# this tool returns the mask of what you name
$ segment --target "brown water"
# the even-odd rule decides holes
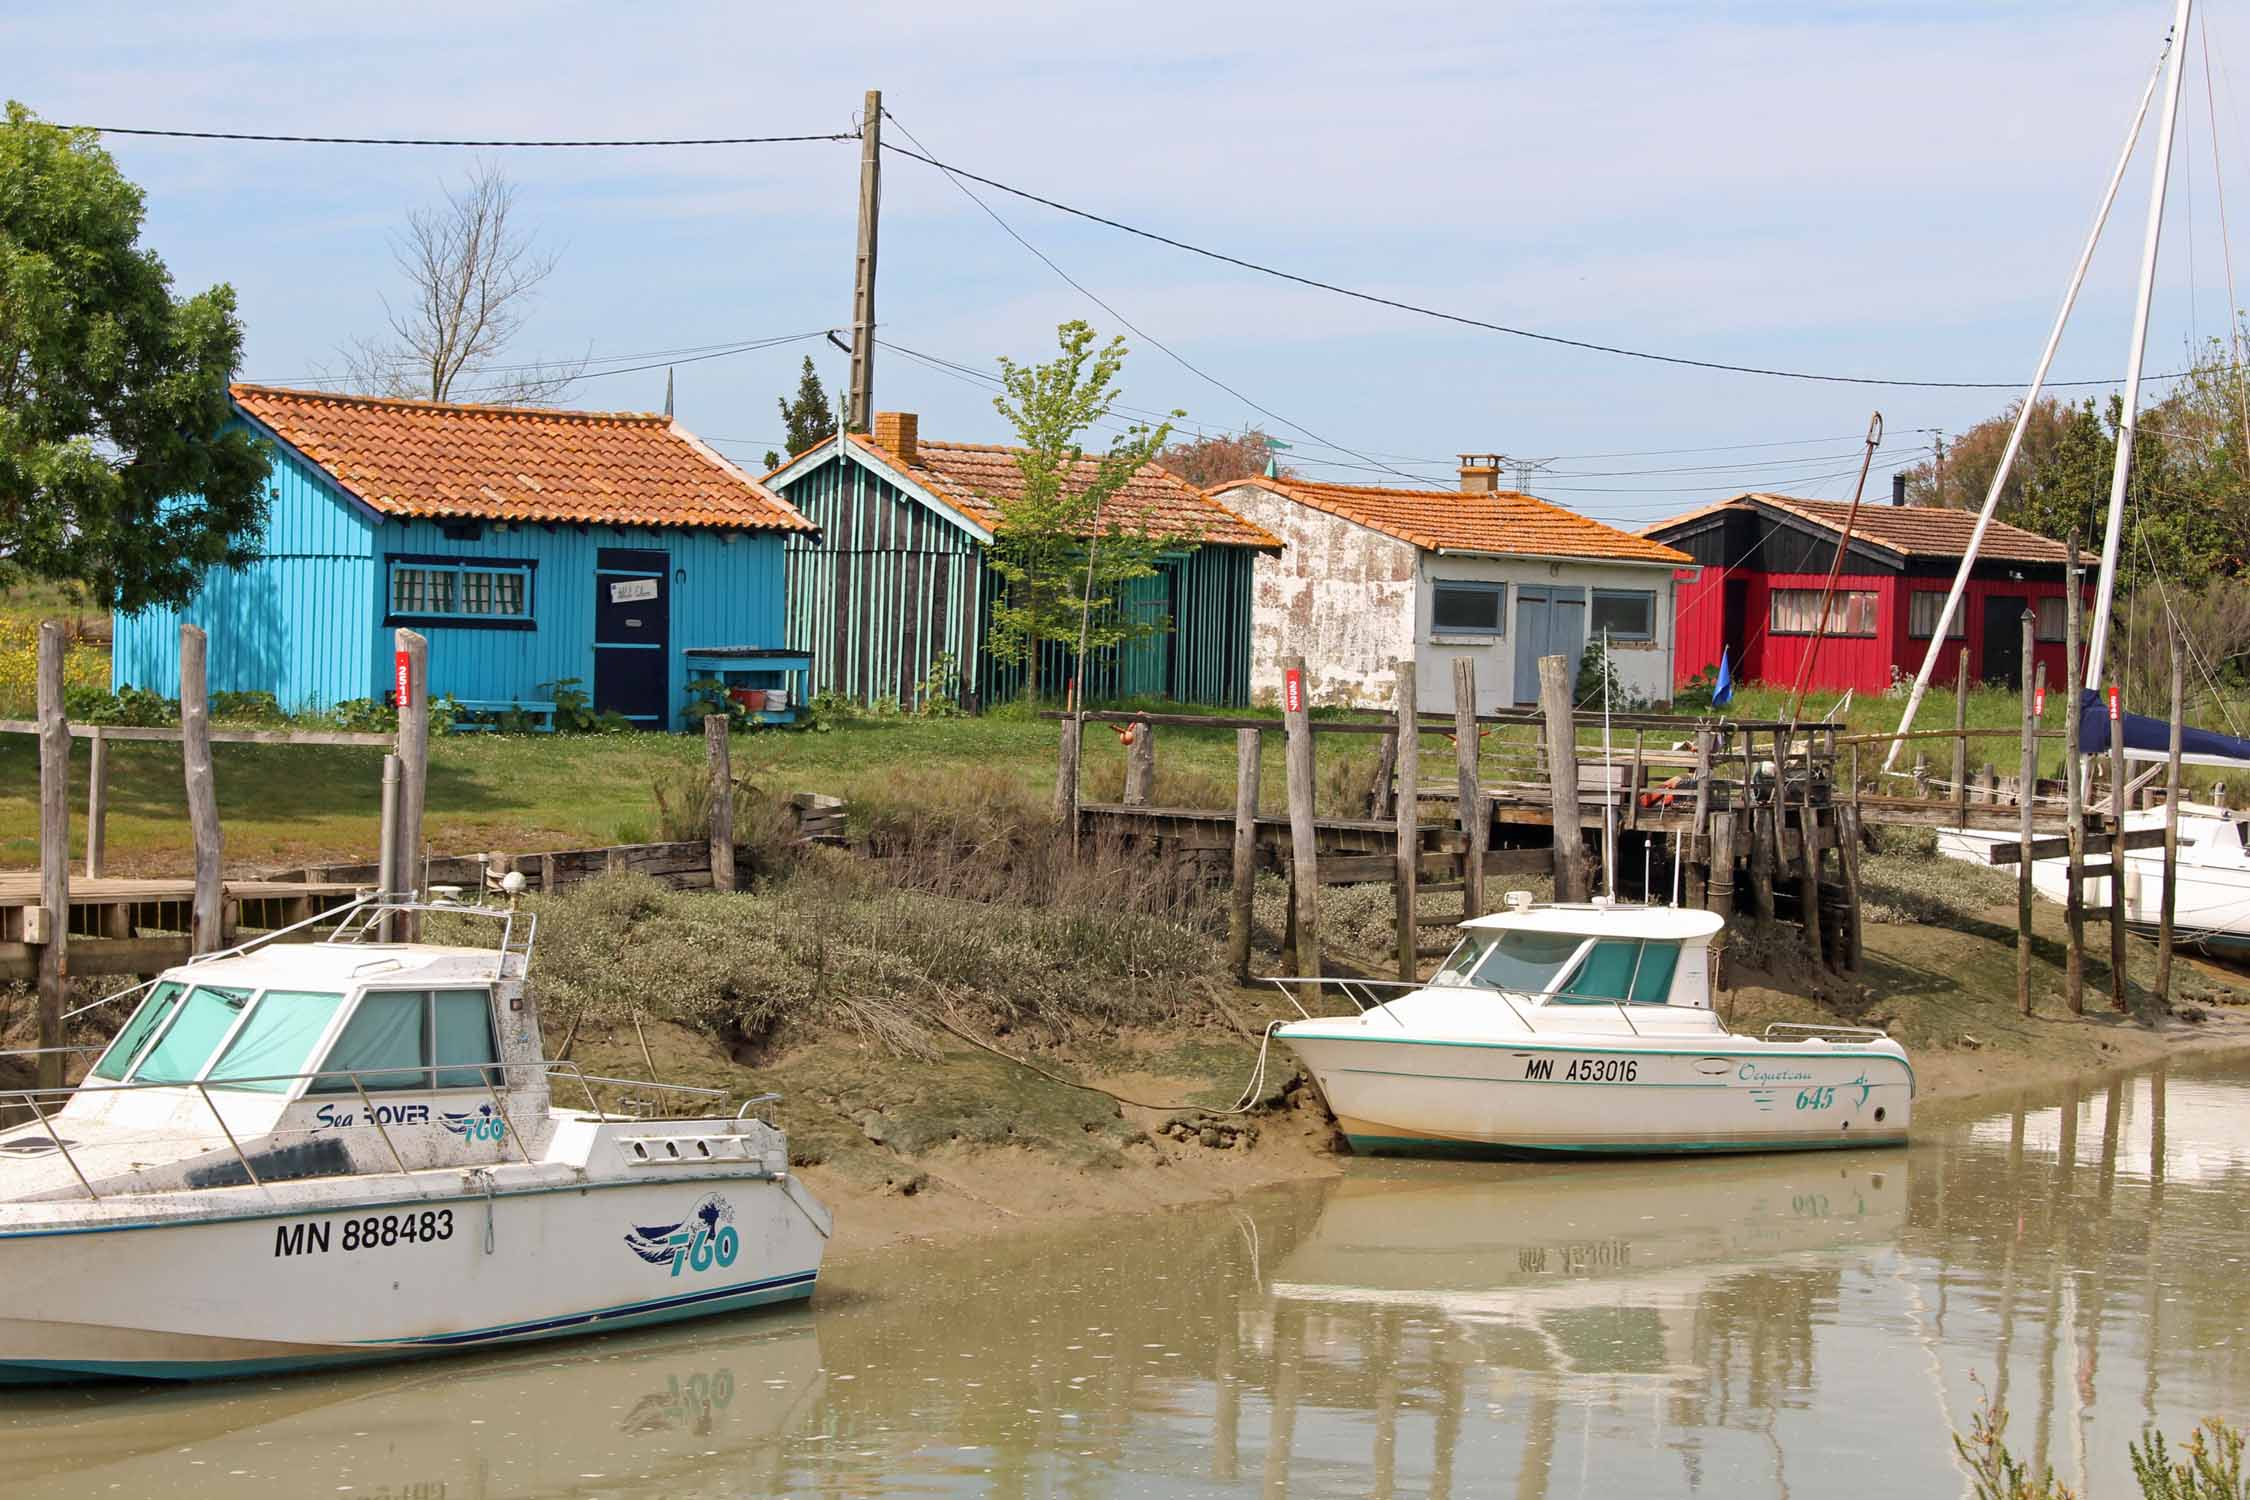
[[[1984,1388],[2010,1408],[2013,1442],[2096,1496],[2131,1492],[2124,1446],[2152,1418],[2178,1435],[2206,1412],[2250,1416],[2250,1067],[2128,1077],[1917,1131],[1910,1150],[1549,1168],[1358,1162],[1344,1180],[1219,1207],[948,1250],[906,1249],[833,1265],[814,1309],[476,1358],[180,1389],[120,1387],[0,1396],[0,1494],[18,1495],[469,1497],[803,1495],[1835,1495],[1960,1493],[1949,1440]]]

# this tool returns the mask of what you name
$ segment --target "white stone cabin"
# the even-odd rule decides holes
[[[1251,678],[1268,695],[1281,678],[1280,658],[1305,657],[1310,703],[1380,709],[1391,704],[1394,661],[1414,659],[1424,706],[1451,702],[1453,662],[1464,657],[1477,663],[1478,712],[1537,703],[1539,658],[1566,654],[1575,673],[1587,640],[1607,629],[1622,690],[1646,704],[1667,701],[1671,695],[1675,570],[1692,566],[1687,553],[1600,523],[1542,499],[1497,487],[1501,463],[1496,455],[1463,455],[1459,492],[1399,489],[1266,476],[1229,481],[1206,491],[1216,502],[1283,540],[1284,551],[1258,558],[1254,571]]]

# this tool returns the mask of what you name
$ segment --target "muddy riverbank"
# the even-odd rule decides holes
[[[1259,1029],[1283,1008],[1275,991],[1210,989],[1182,1024],[1063,1036],[1029,1032],[984,1037],[1029,1067],[942,1032],[934,1057],[899,1056],[870,1039],[836,1033],[742,1066],[714,1039],[673,1025],[646,1026],[647,1058],[631,1029],[588,1030],[577,1053],[595,1072],[642,1071],[652,1059],[664,1080],[781,1093],[800,1173],[837,1210],[836,1252],[850,1254],[909,1239],[939,1241],[1227,1199],[1268,1186],[1337,1176],[1350,1159],[1316,1095],[1297,1079],[1294,1059],[1276,1048],[1250,1114],[1228,1114],[1254,1072]],[[2070,1016],[2062,1002],[2060,916],[2041,908],[2034,972],[2034,1015],[2015,1011],[2013,913],[1993,907],[1937,923],[1870,923],[1864,972],[1848,983],[1804,973],[1785,954],[1767,957],[1776,973],[1754,967],[1749,943],[1731,953],[1720,1003],[1735,1030],[1756,1034],[1772,1021],[1820,1019],[1883,1023],[1910,1048],[1925,1122],[1944,1121],[1981,1095],[2095,1077],[2167,1058],[2250,1050],[2250,975],[2183,957],[2176,974],[2174,1013],[2121,1014],[2109,1009],[2106,969],[2089,974],[2086,1015]],[[2152,977],[2153,947],[2134,942],[2131,973],[2137,985]]]

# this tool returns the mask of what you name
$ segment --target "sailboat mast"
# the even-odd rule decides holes
[[[2184,71],[2185,41],[2194,0],[2177,0],[2164,110],[2160,125],[2140,274],[2139,290],[2123,393],[2122,422],[2117,441],[2094,612],[2090,624],[2085,685],[2098,691],[2106,655],[2123,527],[2123,511],[2133,461],[2141,374],[2152,303],[2165,198]],[[2070,704],[2069,711],[2076,715],[2080,705]]]
[[[2169,57],[2179,38],[2169,38],[2150,74],[2112,174],[2002,454],[1929,645],[1882,767],[1892,771],[1930,684],[1933,672],[1963,600],[1982,542],[1996,512],[2048,374],[2134,152],[2141,129]]]

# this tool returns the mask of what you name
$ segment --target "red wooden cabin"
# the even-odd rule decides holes
[[[1642,534],[1690,554],[1697,566],[1678,572],[1675,590],[1675,687],[1718,665],[1724,648],[1736,682],[1792,683],[1812,643],[1819,602],[1849,508],[1845,503],[1748,493],[1651,526]],[[1946,508],[1862,504],[1808,683],[1815,690],[1878,692],[1918,671],[1977,518],[1974,513]],[[1976,680],[2016,685],[2021,668],[2021,615],[2028,606],[2035,612],[2035,653],[2058,692],[2064,679],[2065,548],[2057,542],[1996,521],[1988,529],[1947,645],[1958,640]],[[1941,654],[1936,681],[1950,683],[1956,670],[1954,651]]]

